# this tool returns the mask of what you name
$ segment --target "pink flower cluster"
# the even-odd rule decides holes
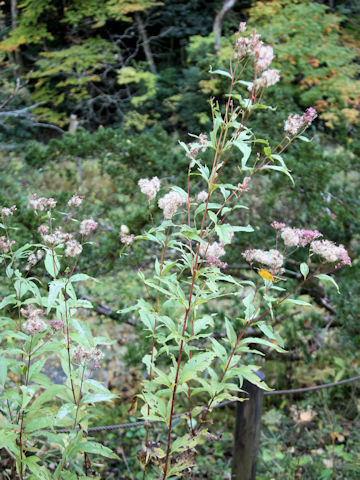
[[[94,361],[94,367],[96,368],[100,368],[100,360],[103,358],[104,354],[98,349],[94,347],[87,351],[81,346],[79,347],[74,349],[72,353],[72,357],[74,364],[88,363],[92,361]]]
[[[126,244],[124,245],[129,246],[133,243],[135,236],[134,234],[130,234],[130,235],[125,233],[121,231],[120,234],[120,239],[121,243]]]
[[[62,330],[64,326],[64,322],[61,320],[56,318],[49,321],[49,324],[53,331],[56,332]]]
[[[80,227],[80,231],[81,235],[87,236],[88,235],[97,228],[98,224],[99,223],[95,221],[91,218],[87,219],[85,219],[81,222]]]
[[[26,309],[21,308],[21,313],[27,320],[24,322],[23,327],[28,334],[33,335],[39,333],[47,328],[46,324],[42,318],[46,313],[40,309],[36,308],[32,304],[28,304]]]
[[[39,210],[40,211],[49,211],[55,208],[56,206],[56,201],[52,198],[41,197],[37,198],[37,194],[35,192],[33,195],[29,197],[29,202],[31,206],[35,211]]]
[[[205,152],[207,148],[208,142],[208,136],[205,134],[200,134],[198,138],[199,139],[198,143],[190,143],[188,144],[189,150],[189,154],[187,155],[192,158],[196,158],[200,150],[203,152]]]
[[[11,215],[13,215],[14,211],[18,210],[16,209],[18,208],[14,205],[9,208],[5,207],[2,208],[1,213],[1,217],[3,218],[7,217]]]
[[[79,194],[74,194],[70,200],[68,202],[68,206],[71,207],[76,207],[80,206],[83,201],[84,197],[82,196],[77,195]]]
[[[303,126],[309,126],[312,122],[318,115],[316,111],[313,107],[309,107],[302,116],[295,114],[290,114],[284,125],[284,129],[287,134],[291,134],[296,135]]]
[[[248,190],[248,186],[251,180],[251,177],[245,177],[242,183],[238,183],[237,188],[240,193],[246,192]]]
[[[15,242],[14,240],[8,240],[3,236],[1,236],[0,239],[0,250],[4,253],[8,253],[12,246],[13,244],[14,246]]]

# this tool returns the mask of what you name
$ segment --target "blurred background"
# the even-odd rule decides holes
[[[138,178],[158,176],[165,187],[175,181],[184,188],[188,163],[178,142],[191,140],[187,133],[207,133],[211,127],[209,97],[224,98],[228,87],[225,77],[214,77],[208,68],[227,68],[235,32],[242,21],[259,32],[266,43],[272,45],[276,56],[271,67],[280,69],[281,82],[265,91],[264,102],[277,110],[257,113],[248,126],[275,146],[282,137],[284,121],[290,113],[300,113],[313,105],[320,114],[307,133],[313,142],[298,142],[283,156],[295,179],[295,186],[276,175],[257,177],[246,201],[250,211],[241,210],[242,220],[252,224],[256,232],[237,238],[225,260],[231,273],[243,278],[247,274],[241,254],[247,247],[271,248],[274,236],[270,224],[274,219],[296,227],[318,229],[326,237],[347,247],[354,265],[335,275],[342,294],[313,282],[300,295],[314,305],[311,309],[283,307],[275,324],[285,341],[289,354],[269,353],[263,368],[269,385],[277,389],[303,387],[350,377],[359,373],[359,293],[360,207],[359,185],[360,29],[360,4],[357,0],[330,1],[162,0],[1,0],[0,79],[0,206],[17,205],[14,239],[19,243],[40,241],[35,217],[27,207],[30,193],[56,198],[61,209],[75,192],[86,197],[81,213],[100,222],[94,246],[85,248],[79,263],[81,270],[100,279],[100,283],[85,285],[82,296],[94,302],[94,309],[87,318],[95,329],[104,329],[117,341],[108,352],[102,378],[121,399],[116,408],[105,408],[98,414],[102,424],[134,420],[127,412],[143,374],[141,359],[148,349],[150,340],[141,338],[136,319],[116,313],[119,308],[129,307],[143,292],[136,270],[128,258],[120,258],[119,229],[140,235],[150,224],[147,210],[137,186]],[[265,398],[258,479],[356,479],[360,470],[359,388],[353,384],[307,395]],[[213,422],[224,435],[201,452],[193,478],[204,479],[230,478],[234,406],[216,412]],[[105,444],[120,451],[126,460],[122,466],[107,464],[107,478],[137,478],[136,448],[144,437],[143,429],[98,434]],[[145,271],[153,266],[154,251],[135,244],[133,256]],[[224,316],[237,316],[236,300],[217,303],[219,326]],[[288,266],[289,286],[296,281],[301,257]],[[229,178],[238,173],[235,154],[233,165],[228,171]],[[152,216],[162,216],[155,204]],[[0,296],[7,294],[0,284]]]

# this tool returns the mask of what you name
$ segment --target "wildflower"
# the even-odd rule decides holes
[[[29,255],[28,259],[27,264],[25,267],[25,271],[28,271],[35,265],[43,258],[45,254],[44,250],[38,249],[35,254],[33,253]]]
[[[74,194],[70,200],[68,202],[68,206],[71,207],[76,207],[80,206],[83,201],[84,197],[82,196],[77,195],[79,194]]]
[[[328,240],[316,240],[311,243],[311,248],[314,253],[319,255],[323,258],[329,263],[333,263],[337,262],[338,266],[348,265],[351,266],[352,264],[351,260],[346,250],[343,245],[337,246],[335,243]]]
[[[97,228],[98,224],[99,223],[95,222],[91,217],[90,219],[86,219],[81,222],[80,227],[80,233],[83,235],[88,235]]]
[[[270,251],[266,251],[259,249],[250,249],[245,251],[242,255],[247,262],[251,263],[255,261],[263,265],[266,265],[271,268],[271,274],[278,273],[282,273],[283,270],[281,268],[283,264],[283,256],[278,250],[274,249],[268,250]]]
[[[89,350],[90,351],[85,350],[82,346],[79,347],[74,349],[72,353],[72,358],[74,363],[79,364],[84,362],[85,363],[89,363],[90,361],[94,361],[94,365],[95,369],[100,367],[100,363],[99,362],[103,357],[104,356],[102,352],[98,349],[94,347]]]
[[[214,267],[222,268],[226,268],[228,264],[221,262],[220,257],[225,256],[224,242],[214,242],[210,244],[201,244],[199,252],[201,256],[205,259],[207,264]]]
[[[142,193],[147,196],[149,202],[155,197],[157,193],[160,189],[160,181],[156,175],[155,177],[154,177],[150,180],[146,178],[145,179],[141,179],[137,182],[140,187],[141,193]]]
[[[290,247],[298,246],[299,245],[300,237],[300,230],[296,228],[286,227],[282,230],[281,236],[284,242],[285,246]]]
[[[279,70],[273,69],[268,69],[270,70],[265,70],[262,74],[260,80],[265,87],[274,85],[275,84],[280,80]]]
[[[246,56],[248,52],[249,46],[249,39],[246,37],[239,37],[236,42],[236,50],[234,54],[234,57],[240,59]]]
[[[246,31],[246,22],[240,22],[239,27],[239,32],[243,32],[242,33]]]
[[[171,191],[163,197],[159,199],[158,204],[159,208],[163,210],[165,220],[166,219],[171,219],[176,212],[179,206],[187,202],[187,198],[175,191]]]
[[[129,246],[133,243],[135,236],[134,234],[128,235],[123,232],[120,232],[120,241],[127,246]]]
[[[49,324],[50,326],[54,332],[60,331],[64,326],[64,322],[61,320],[56,318],[51,320],[50,319]]]
[[[284,129],[287,134],[291,134],[296,135],[304,123],[303,118],[304,117],[301,117],[297,114],[290,114],[284,125]]]
[[[35,192],[33,195],[29,197],[29,202],[32,208],[36,211],[36,210],[43,211],[48,211],[54,209],[56,206],[56,201],[52,198],[41,197],[37,198],[37,194]]]
[[[255,61],[257,66],[260,70],[264,70],[269,67],[274,57],[273,48],[270,46],[266,46],[260,45],[256,48],[255,53]]]
[[[44,234],[46,234],[49,230],[49,226],[45,225],[40,225],[37,230],[38,230],[39,233],[43,235]]]
[[[39,333],[47,328],[42,316],[46,313],[40,309],[36,308],[31,304],[28,304],[26,309],[21,308],[21,314],[28,319],[24,322],[23,327],[26,332],[32,335]]]
[[[197,196],[197,200],[199,203],[203,203],[207,201],[208,197],[208,192],[207,192],[203,190],[204,191],[199,192]]]
[[[202,145],[201,151],[204,152],[205,152],[207,147],[208,137],[206,134],[200,134],[199,137],[199,141],[200,145]]]
[[[302,117],[303,118],[303,122],[307,124],[311,124],[314,119],[317,118],[318,115],[316,111],[313,107],[309,107],[305,112]]]
[[[14,211],[17,210],[17,207],[14,205],[9,208],[5,207],[2,208],[1,213],[2,218],[9,217],[7,216],[13,215]]]
[[[65,252],[65,256],[72,257],[76,257],[81,254],[82,250],[82,247],[80,243],[75,240],[70,240],[67,244]]]
[[[271,225],[276,231],[280,231],[282,229],[286,226],[286,224],[281,222],[273,221]]]
[[[7,240],[4,236],[1,236],[0,239],[0,250],[4,253],[8,253],[12,246],[13,245],[15,244],[15,241],[11,240]]]
[[[300,236],[299,241],[299,246],[303,247],[307,245],[317,238],[324,236],[318,231],[316,230],[311,230],[301,229],[299,235]]]

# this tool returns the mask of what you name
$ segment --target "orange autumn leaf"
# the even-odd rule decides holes
[[[266,270],[262,268],[261,268],[258,273],[264,279],[270,281],[274,281],[274,277],[271,273]]]

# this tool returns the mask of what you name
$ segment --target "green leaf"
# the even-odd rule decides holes
[[[340,294],[340,292],[339,287],[335,280],[331,276],[324,274],[319,274],[315,276],[315,278],[319,278],[323,283],[329,283],[336,287],[338,293]]]
[[[225,321],[226,331],[227,337],[231,345],[234,346],[237,340],[237,336],[233,327],[229,320],[226,318],[225,317]]]
[[[61,290],[65,286],[65,282],[61,280],[55,280],[50,283],[47,307],[47,313],[49,313],[55,302]]]
[[[209,73],[214,74],[225,76],[231,79],[232,79],[232,77],[230,73],[226,71],[219,69],[213,71],[211,65],[210,68]]]
[[[47,250],[45,257],[45,262],[44,260],[45,267],[48,273],[54,278],[57,276],[60,270],[60,265],[59,261],[55,252],[52,254],[52,252],[48,251]]]
[[[300,267],[300,271],[304,278],[305,280],[309,272],[309,268],[307,264],[305,263],[301,263]]]
[[[95,442],[82,442],[79,447],[79,451],[81,451],[89,453],[98,454],[104,457],[109,458],[120,460],[120,459],[110,448],[106,447],[99,443]]]
[[[93,394],[86,394],[81,400],[81,404],[88,403],[94,403],[108,401],[117,398],[117,395],[110,393],[97,393]]]
[[[292,299],[288,298],[282,303],[289,303],[297,305],[306,306],[312,306],[311,304],[302,300],[298,299]]]
[[[7,370],[8,360],[2,356],[0,358],[0,385],[4,387],[7,376]]]
[[[181,373],[180,378],[180,383],[184,383],[192,379],[196,379],[196,373],[204,371],[205,369],[209,367],[215,355],[211,352],[205,352],[192,357],[184,366]]]

